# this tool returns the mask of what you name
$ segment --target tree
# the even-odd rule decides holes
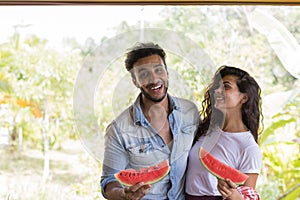
[[[19,101],[23,101],[24,106],[11,106],[11,113],[16,120],[13,126],[23,128],[23,132],[25,139],[30,140],[32,146],[38,146],[42,145],[45,157],[45,179],[49,172],[49,160],[48,153],[50,146],[56,145],[59,147],[61,141],[69,137],[76,137],[73,126],[72,105],[72,93],[76,72],[80,66],[82,57],[75,51],[55,50],[47,45],[47,40],[39,38],[33,35],[24,36],[16,32],[9,42],[1,46],[0,55],[7,55],[3,62],[1,70],[5,71],[9,79],[9,83],[12,89],[11,98]]]

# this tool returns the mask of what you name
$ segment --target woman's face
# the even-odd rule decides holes
[[[236,82],[236,77],[232,75],[226,75],[221,79],[219,83],[219,87],[214,91],[215,107],[216,108],[223,112],[234,111],[240,111],[242,106],[242,104],[246,102],[248,97],[245,93],[240,92]]]

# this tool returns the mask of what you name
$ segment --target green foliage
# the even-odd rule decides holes
[[[222,65],[231,65],[243,68],[248,71],[259,81],[260,85],[264,85],[264,94],[268,94],[279,90],[283,90],[292,88],[294,79],[284,69],[276,55],[268,43],[266,37],[255,31],[247,21],[247,13],[255,8],[249,7],[215,7],[184,7],[166,8],[162,15],[166,18],[158,26],[182,32],[200,45],[209,55],[216,64],[216,68]],[[296,10],[285,13],[298,12]],[[291,19],[285,20],[283,21],[288,21]]]
[[[162,12],[165,19],[160,25],[164,27],[183,32],[190,37],[204,49],[218,66],[225,64],[240,67],[245,69],[253,75],[262,87],[263,95],[271,94],[281,91],[286,91],[297,87],[297,83],[294,77],[289,74],[279,60],[276,54],[270,46],[265,36],[253,29],[246,18],[249,12],[253,11],[255,7],[211,7],[173,7],[167,8]],[[269,119],[269,116],[265,115],[265,129],[260,137],[260,142],[263,155],[263,166],[261,182],[258,183],[258,189],[263,199],[278,199],[282,194],[286,194],[295,184],[299,183],[299,144],[292,139],[299,138],[299,95],[293,99],[289,99],[289,102],[273,118]],[[270,8],[265,8],[265,12],[273,13],[277,19],[285,24],[293,35],[299,40],[299,33],[298,26],[293,25],[299,23],[297,16],[299,15],[298,8],[272,7]],[[202,89],[203,85],[207,85],[208,81],[199,82],[199,73],[194,73],[189,69],[184,69],[187,73],[182,72],[184,77],[192,84],[197,83],[194,88],[198,95],[201,100]],[[286,199],[294,199],[300,196],[299,190],[295,189],[291,194],[287,194]],[[264,102],[268,104],[272,104],[272,102]]]
[[[1,104],[1,109],[5,111],[5,115],[0,115],[1,126],[8,126],[10,130],[17,130],[22,126],[24,140],[33,147],[39,147],[43,142],[42,130],[47,130],[51,146],[61,148],[60,144],[66,138],[77,138],[74,129],[72,102],[73,89],[76,76],[83,60],[88,56],[94,57],[93,51],[96,47],[96,43],[92,38],[88,39],[85,45],[81,45],[72,39],[66,39],[64,44],[69,48],[57,49],[50,48],[47,40],[33,35],[22,35],[16,32],[9,41],[0,45],[0,101],[9,93],[11,99],[20,99],[35,103],[41,112],[43,117],[38,118],[32,114],[30,107],[22,107],[15,103],[9,103]],[[299,82],[287,72],[268,42],[267,38],[252,27],[246,16],[256,7],[245,6],[228,7],[214,6],[186,6],[184,7],[166,7],[162,14],[162,21],[155,24],[145,23],[145,25],[182,32],[187,37],[191,39],[204,50],[218,67],[225,64],[240,67],[250,72],[260,84],[263,90],[263,95],[299,88]],[[287,102],[285,106],[275,116],[265,116],[266,127],[260,138],[260,142],[263,155],[263,167],[257,188],[261,195],[262,199],[295,199],[300,198],[299,179],[300,159],[299,154],[300,144],[296,138],[300,138],[300,107],[300,95],[298,94]],[[102,134],[109,122],[134,100],[135,96],[138,92],[132,85],[130,78],[124,67],[122,57],[118,57],[114,60],[107,61],[104,74],[95,97],[95,109]],[[199,103],[202,99],[203,90],[210,81],[216,68],[208,68],[198,69],[179,56],[171,53],[168,57],[168,67],[175,70],[185,81],[192,90],[194,94],[186,98],[196,98]],[[279,7],[275,6],[263,9],[272,15],[287,27],[294,37],[299,41],[300,35],[299,7]],[[90,185],[99,181],[94,175],[95,180],[79,182],[74,181],[71,186],[77,195],[82,196],[88,194]],[[137,28],[138,26],[129,26],[127,22],[123,22],[115,28],[117,33],[123,33]],[[35,198],[42,199],[52,198],[50,188],[50,193],[40,190],[40,194],[35,194]],[[108,52],[115,52],[115,47],[108,46],[105,51],[98,54],[105,59]],[[102,37],[101,42],[107,41],[107,37]],[[98,190],[95,199],[100,196]],[[30,200],[33,196],[25,196]],[[193,53],[193,48],[187,50]],[[116,88],[114,91],[106,88]],[[53,190],[60,190],[59,186]],[[125,46],[121,42],[120,47]],[[200,58],[198,62],[203,62]],[[268,104],[273,104],[271,100]]]
[[[261,199],[276,200],[278,196],[282,195],[281,194],[279,187],[280,184],[279,181],[276,180],[272,181],[268,180],[266,177],[262,177],[262,174],[259,178],[258,184],[256,189],[257,191],[260,195]]]
[[[12,89],[8,82],[8,80],[6,79],[4,74],[0,74],[0,91],[4,93],[11,93],[12,91]]]
[[[264,131],[260,138],[262,151],[263,151],[263,163],[264,161],[263,174],[267,178],[267,182],[259,188],[263,197],[262,199],[294,199],[299,198],[300,162],[299,151],[300,145],[297,139],[300,135],[299,118],[299,99],[300,95],[298,94],[295,98],[290,100],[281,111],[272,117],[272,122]],[[279,194],[274,195],[276,191],[280,191]]]
[[[260,143],[264,145],[272,144],[276,138],[277,137],[273,135],[275,131],[276,130],[285,126],[289,123],[297,121],[293,118],[287,120],[283,119],[280,120],[272,123],[268,128],[263,131],[265,132],[261,135],[260,139]]]
[[[64,138],[74,135],[73,129],[72,96],[73,86],[77,70],[79,69],[82,57],[75,52],[70,52],[51,49],[47,45],[47,40],[36,37],[38,36],[31,35],[24,37],[17,33],[11,38],[9,43],[0,44],[1,66],[1,71],[6,72],[7,90],[11,87],[10,96],[11,99],[21,99],[30,103],[34,103],[36,108],[44,116],[37,117],[27,112],[34,108],[17,106],[14,102],[10,107],[12,109],[11,116],[14,120],[12,126],[19,127],[23,127],[24,138],[29,139],[35,144],[39,143],[41,138],[41,131],[44,127],[46,122],[44,118],[45,112],[49,117],[49,126],[47,130],[50,136],[53,146],[55,142],[59,143]],[[4,80],[1,75],[0,80]]]

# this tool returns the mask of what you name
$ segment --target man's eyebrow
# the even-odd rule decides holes
[[[136,70],[139,71],[137,72],[144,71],[147,69],[145,67],[140,67]]]
[[[163,67],[164,65],[165,64],[158,63],[154,63],[152,64],[146,64],[137,66],[135,67],[139,70],[146,69],[149,67]]]

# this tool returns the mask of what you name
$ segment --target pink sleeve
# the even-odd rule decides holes
[[[260,200],[260,196],[259,195],[256,191],[256,190],[250,187],[244,186],[238,186],[237,189],[238,192],[243,196],[244,200]]]

